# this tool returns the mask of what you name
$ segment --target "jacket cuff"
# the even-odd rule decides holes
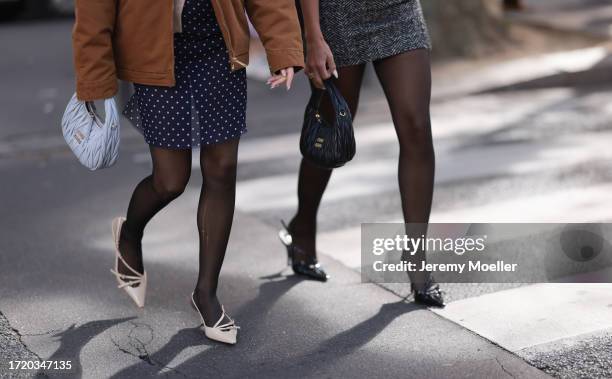
[[[302,50],[294,49],[296,50],[275,50],[267,51],[267,57],[270,69],[272,73],[276,73],[282,69],[290,67],[294,67],[295,71],[297,72],[304,68],[304,55]]]
[[[77,99],[81,101],[91,101],[107,99],[113,97],[119,91],[116,77],[112,77],[102,81],[90,82],[84,82],[77,80],[77,86],[76,90],[77,94]]]

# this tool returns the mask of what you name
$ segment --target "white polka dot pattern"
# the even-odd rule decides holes
[[[143,133],[147,143],[153,146],[174,149],[188,149],[203,145],[215,144],[240,137],[246,130],[246,101],[247,97],[246,70],[231,72],[228,53],[213,11],[210,0],[187,0],[182,14],[183,32],[174,35],[175,49],[175,67],[176,87],[164,87],[134,84],[135,94],[130,100],[124,113]]]

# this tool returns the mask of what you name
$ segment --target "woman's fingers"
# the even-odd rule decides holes
[[[268,86],[269,84],[272,90],[281,84],[286,81],[286,74],[285,70],[280,70],[280,74],[276,74],[271,77],[268,81]]]
[[[294,68],[288,68],[286,69],[282,69],[279,74],[274,75],[268,79],[267,84],[273,89],[286,82],[287,89],[290,89],[293,81],[294,75]]]
[[[312,78],[313,85],[317,88],[321,89],[325,89],[325,86],[323,80],[320,76],[317,75]]]
[[[324,81],[333,76],[338,77],[334,60],[333,53],[325,41],[321,40],[315,40],[308,43],[307,50],[308,50],[307,61],[305,72],[308,76],[314,86],[321,89],[325,89]]]
[[[317,66],[317,72],[322,79],[328,79],[331,77],[331,73],[328,73],[328,71],[325,63],[323,63]]]
[[[316,69],[316,65],[309,63],[305,66],[304,72],[312,83],[316,88],[323,89],[325,88],[321,77],[318,73],[318,70]]]
[[[332,54],[328,54],[326,61],[327,71],[327,72],[330,76],[334,76],[337,80],[338,74],[336,65]]]
[[[288,70],[286,69],[282,69],[280,72],[281,75],[285,80],[282,81],[285,82],[288,87],[289,83]]]
[[[313,74],[311,77],[312,83],[313,81],[314,86],[320,89],[325,89],[324,80],[328,79],[330,75],[327,75],[327,71],[324,64],[322,65],[318,65],[314,71],[313,70]]]
[[[330,51],[330,53],[326,55],[325,60],[317,65],[316,68],[315,78],[313,80],[318,88],[324,88],[324,81],[334,76],[334,77],[338,78],[338,75],[336,67],[333,56]]]
[[[288,79],[285,77],[283,77],[279,75],[280,76],[274,76],[271,81],[271,82],[267,83],[270,85],[271,89],[273,89],[277,87],[286,81]]]
[[[287,79],[286,84],[287,90],[290,90],[291,88],[294,77],[294,69],[291,67],[286,70],[286,75]]]
[[[325,88],[323,82],[323,81],[319,74],[315,71],[311,71],[311,72],[307,74],[312,83],[316,88],[323,89]]]

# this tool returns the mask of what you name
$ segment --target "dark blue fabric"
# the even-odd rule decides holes
[[[174,35],[175,49],[175,68],[176,86],[172,88],[135,84],[135,93],[128,104],[124,113],[143,133],[147,143],[152,146],[174,149],[188,149],[203,145],[215,144],[239,137],[246,131],[246,102],[247,98],[246,77],[246,70],[231,72],[228,53],[211,4],[210,0],[187,0],[183,9],[182,20],[183,32]]]

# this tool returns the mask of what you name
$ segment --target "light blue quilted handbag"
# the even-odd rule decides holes
[[[84,102],[78,100],[75,93],[69,102],[62,119],[62,131],[65,140],[82,165],[91,170],[97,170],[110,167],[116,162],[119,154],[120,132],[119,116],[115,99],[111,98],[105,100],[105,119],[104,123],[96,113],[94,102]]]

